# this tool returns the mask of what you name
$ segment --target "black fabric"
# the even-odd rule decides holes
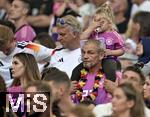
[[[146,100],[145,102],[146,106],[150,109],[150,100]]]
[[[74,68],[72,72],[71,81],[79,81],[80,79],[80,72],[83,68],[83,63],[81,63],[76,67]]]
[[[127,29],[128,22],[127,18],[126,20],[118,24],[117,23],[117,27],[119,31],[119,33],[125,33]]]
[[[117,64],[117,62],[115,60],[111,59],[103,59],[102,63],[102,67],[107,79],[111,80],[111,81],[115,82],[116,78]]]
[[[32,9],[37,9],[38,11],[36,15],[37,16],[42,14],[43,15],[47,15],[48,16],[53,13],[53,4],[54,4],[53,0],[32,0]],[[33,27],[37,35],[38,34],[42,32],[48,32],[49,26],[47,27]]]
[[[143,46],[143,53],[140,57],[139,55],[139,58],[138,62],[143,62],[145,64],[149,62],[150,60],[150,37],[143,37],[142,39],[141,37],[141,42]]]
[[[120,71],[121,70],[121,66],[120,62],[113,59],[103,59],[102,62],[102,69],[106,76],[106,78],[114,82],[115,82],[116,78],[116,71],[119,70]],[[79,81],[80,79],[80,72],[83,68],[83,62],[81,63],[76,67],[74,68],[72,73],[71,80],[72,81]]]
[[[60,102],[56,101],[54,103],[53,101],[52,110],[53,114],[57,117],[62,117],[60,111],[60,109],[58,105],[58,103]]]
[[[132,6],[133,5],[132,0],[127,0],[128,4],[128,8],[125,14],[125,17],[128,19],[130,19],[131,14]]]
[[[32,6],[31,6],[33,10],[34,8],[38,9],[38,11],[36,15],[45,14],[45,15],[49,15],[53,13],[53,2],[54,4],[53,0],[32,0],[31,3],[32,1]],[[32,15],[32,14],[31,13],[31,15]]]

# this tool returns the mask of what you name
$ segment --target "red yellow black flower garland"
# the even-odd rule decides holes
[[[92,91],[88,96],[84,97],[82,97],[83,91],[83,87],[86,85],[87,77],[88,72],[84,69],[83,68],[80,72],[80,76],[81,78],[78,83],[77,85],[76,92],[77,100],[78,98],[79,102],[81,102],[85,100],[90,100],[94,101],[96,98],[98,94],[98,89],[100,86],[99,81],[100,83],[101,78],[103,77],[103,73],[102,70],[99,70],[96,76],[95,75],[95,79]]]

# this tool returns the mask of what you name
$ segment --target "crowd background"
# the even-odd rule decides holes
[[[0,92],[2,92],[0,102],[0,112],[2,116],[15,116],[22,117],[26,116],[53,117],[136,117],[150,117],[150,45],[150,0],[0,0]],[[7,109],[4,103],[3,92],[7,92],[12,94],[14,99],[16,98],[13,93],[44,92],[49,92],[47,103],[48,103],[48,109],[42,113],[37,113],[33,111],[29,113],[20,111],[20,109],[15,113],[10,109],[9,113],[5,111]]]

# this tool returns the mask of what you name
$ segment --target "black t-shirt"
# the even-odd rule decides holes
[[[144,37],[142,38],[141,39],[141,43],[143,46],[143,53],[140,57],[139,55],[139,59],[138,62],[143,62],[144,64],[148,64],[146,63],[150,62],[150,37]]]
[[[76,67],[74,68],[72,72],[71,81],[79,81],[80,79],[80,72],[83,68],[83,63],[81,63]]]

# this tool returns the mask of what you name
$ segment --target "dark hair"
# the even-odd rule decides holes
[[[27,12],[28,16],[31,12],[31,1],[33,0],[19,0],[24,3],[25,6],[28,10],[28,14]]]
[[[6,92],[7,91],[5,82],[2,76],[0,76],[0,92]]]
[[[89,0],[82,0],[86,3],[89,3]]]
[[[132,71],[138,74],[140,78],[141,82],[142,85],[145,81],[145,77],[140,68],[135,65],[131,66],[128,66],[128,67],[124,69],[123,73],[127,71]]]
[[[0,107],[4,107],[6,106],[6,94],[5,94],[7,91],[5,82],[2,76],[0,76]],[[1,109],[2,108],[0,108],[0,109]],[[1,111],[0,110],[0,112],[1,112]]]
[[[131,116],[132,117],[145,117],[144,114],[145,116],[144,107],[144,103],[141,93],[137,90],[136,89],[132,84],[133,83],[127,82],[125,83],[123,83],[118,86],[118,88],[121,88],[127,98],[128,101],[132,101],[130,100],[134,101],[134,103],[133,107],[132,107],[130,112]]]
[[[0,20],[0,24],[8,27],[11,29],[12,29],[13,33],[14,33],[16,29],[15,26],[11,21],[7,20]]]
[[[148,75],[148,76],[150,80],[150,72]]]
[[[39,92],[50,92],[50,95],[52,95],[51,92],[51,88],[50,87],[46,82],[42,81],[34,81],[36,82],[31,82],[24,88],[27,89],[30,87],[35,87],[38,93]]]
[[[71,84],[68,76],[65,72],[61,71],[58,69],[54,67],[50,67],[52,68],[45,69],[42,75],[42,79],[46,81],[52,81],[57,84],[66,84],[67,88],[69,89],[71,86]]]
[[[32,40],[37,41],[42,45],[48,48],[54,48],[52,49],[56,48],[55,42],[53,40],[51,36],[47,33],[43,32],[44,33],[40,33]]]
[[[50,109],[52,109],[53,98],[52,97],[52,91],[50,87],[46,82],[42,81],[34,81],[36,82],[32,82],[28,84],[25,88],[26,90],[30,87],[35,87],[36,88],[36,92],[39,93],[40,93],[44,94],[47,98],[47,103],[45,103],[49,105],[48,106],[46,110],[47,111],[41,112],[43,113],[38,113],[36,112],[31,115],[32,116],[44,117],[49,115],[50,113]]]
[[[6,0],[11,4],[13,1],[14,0]]]
[[[4,25],[0,25],[0,48],[4,48],[6,44],[10,41],[13,41],[14,38],[14,34],[12,30],[11,31],[11,27],[10,29],[9,27]]]
[[[133,22],[138,23],[139,23],[140,27],[139,36],[141,37],[142,36],[146,36],[144,37],[149,36],[150,36],[150,13],[145,11],[139,11],[141,12],[136,13],[133,18]]]

